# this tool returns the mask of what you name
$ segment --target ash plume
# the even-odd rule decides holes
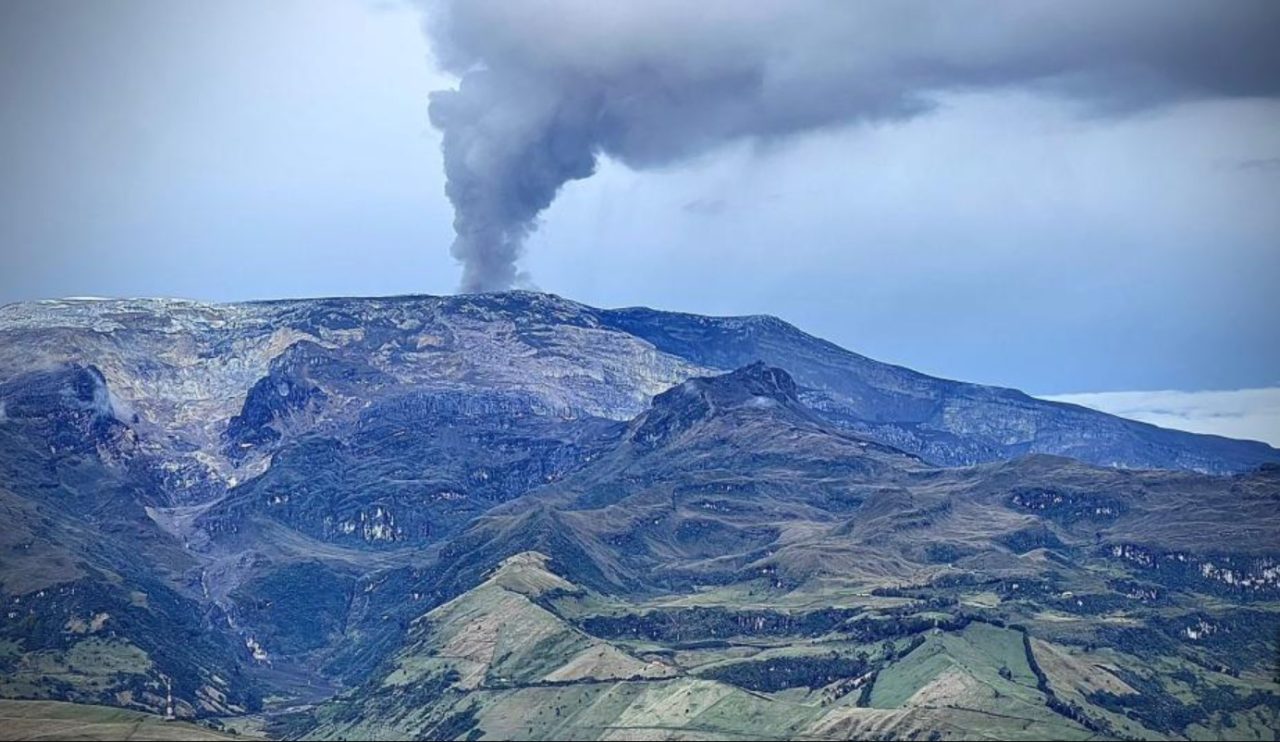
[[[448,0],[426,3],[427,26],[439,64],[460,78],[457,88],[431,94],[430,121],[442,131],[447,194],[455,209],[453,255],[463,264],[463,292],[509,289],[519,278],[517,263],[525,240],[565,183],[593,175],[598,158],[605,155],[636,169],[670,165],[738,140],[770,141],[830,126],[905,119],[929,112],[946,92],[1017,88],[1078,99],[1091,114],[1117,115],[1192,98],[1277,95],[1280,84],[1280,3],[1263,0],[1157,2],[964,2],[823,2],[812,0],[600,2],[596,0]]]

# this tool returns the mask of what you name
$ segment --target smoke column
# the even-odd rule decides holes
[[[463,265],[461,291],[500,291],[516,284],[522,245],[564,184],[593,175],[599,157],[608,156],[637,169],[676,163],[735,140],[774,140],[825,127],[904,119],[928,113],[945,92],[1016,88],[1077,99],[1089,115],[1116,115],[1193,98],[1277,95],[1280,84],[1280,3],[1263,0],[1159,2],[924,1],[866,2],[678,0],[448,0],[426,3],[427,27],[439,64],[460,79],[457,88],[431,94],[430,121],[442,131],[447,195],[455,209],[453,254]]]

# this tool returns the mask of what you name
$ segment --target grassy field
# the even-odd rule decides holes
[[[1045,696],[1037,688],[1036,678],[1027,661],[1020,632],[981,623],[972,623],[962,631],[932,634],[917,648],[901,660],[890,665],[878,675],[870,696],[870,707],[878,709],[900,709],[904,722],[912,718],[942,716],[949,717],[948,724],[957,729],[1001,739],[1075,739],[1091,737],[1090,732],[1045,708]]]
[[[170,721],[158,716],[116,708],[48,701],[30,701],[0,700],[0,740],[52,740],[67,741],[90,740],[126,740],[130,742],[149,740],[172,742],[239,739],[194,724],[178,721]]]
[[[145,652],[122,640],[89,638],[72,644],[67,650],[44,650],[22,655],[0,681],[0,694],[14,696],[39,697],[45,694],[53,683],[91,696],[111,689],[121,675],[145,675],[152,665]],[[0,647],[1,657],[8,649]]]

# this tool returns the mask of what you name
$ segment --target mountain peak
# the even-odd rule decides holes
[[[762,361],[757,361],[725,374],[714,376],[693,378],[656,397],[654,401],[654,409],[665,405],[680,404],[692,396],[705,400],[711,410],[725,410],[743,406],[752,407],[770,407],[776,405],[800,405],[797,395],[797,386],[790,374],[781,368],[770,366]]]
[[[641,444],[656,446],[689,429],[700,421],[730,412],[744,410],[788,410],[809,415],[797,397],[797,385],[785,370],[757,361],[726,374],[690,379],[654,397],[652,407],[642,417],[631,439]]]
[[[711,378],[709,385],[731,393],[742,391],[748,392],[754,397],[766,397],[781,402],[797,402],[797,386],[790,374],[781,368],[770,366],[762,361],[757,361],[725,375]]]

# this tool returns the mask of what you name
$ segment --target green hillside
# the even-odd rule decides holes
[[[166,720],[162,717],[118,708],[50,701],[26,701],[0,700],[0,740],[55,740],[67,742],[91,741],[164,742],[189,742],[244,739],[188,722]]]

